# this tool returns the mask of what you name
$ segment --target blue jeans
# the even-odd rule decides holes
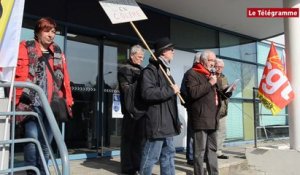
[[[45,143],[45,141],[42,134],[40,126],[37,120],[32,117],[32,119],[28,119],[24,124],[25,130],[24,138],[33,138],[39,141],[41,145],[43,153],[45,157],[46,161],[46,163],[48,163],[49,157],[49,151]],[[40,169],[42,175],[46,174],[42,163],[41,158],[39,155],[39,152],[35,144],[31,142],[25,144],[24,149],[24,157],[25,165],[29,165],[34,166]],[[50,128],[49,122],[48,121],[45,115],[44,110],[40,107],[34,107],[34,112],[36,112],[42,121],[44,125],[48,142],[51,146],[51,142],[53,139],[53,134]]]
[[[175,175],[175,167],[174,163],[175,149],[173,142],[173,137],[167,137],[169,138],[155,139],[147,139],[143,150],[141,163],[140,170],[140,174],[143,175],[151,175],[154,164],[160,161],[160,174],[163,175]]]

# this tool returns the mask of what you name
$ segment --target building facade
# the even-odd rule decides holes
[[[131,27],[129,23],[112,25],[107,16],[97,1],[90,1],[84,2],[76,0],[70,1],[65,0],[61,1],[55,0],[46,2],[35,0],[25,1],[25,9],[21,39],[33,39],[33,28],[36,20],[41,17],[48,16],[56,20],[59,25],[55,41],[63,48],[67,58],[71,81],[72,91],[75,102],[73,108],[74,118],[62,126],[66,143],[70,154],[90,153],[94,155],[118,152],[120,143],[122,116],[120,112],[119,95],[117,76],[117,69],[119,65],[124,63],[128,57],[130,46],[141,42]],[[258,39],[242,35],[171,14],[140,4],[142,9],[148,18],[148,20],[134,22],[147,42],[151,46],[157,38],[168,36],[175,45],[175,58],[171,65],[171,71],[176,83],[180,85],[184,72],[192,66],[193,59],[195,52],[207,49],[213,50],[219,58],[224,59],[225,65],[224,72],[230,82],[240,79],[237,89],[230,100],[227,121],[227,141],[244,140],[254,140],[253,87],[258,87],[269,50],[269,42],[259,42]],[[287,125],[287,119],[285,115],[272,118],[267,115],[271,113],[260,106],[259,111],[262,116],[260,122],[261,126],[270,125]],[[176,147],[185,147],[186,132],[182,132],[180,136],[176,137]],[[181,121],[186,129],[187,115],[185,109],[178,103]],[[147,65],[150,54],[146,51],[144,65]],[[279,57],[283,52],[283,47],[278,46]],[[282,114],[287,113],[283,109]]]

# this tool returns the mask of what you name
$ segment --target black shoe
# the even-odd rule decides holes
[[[188,159],[187,164],[193,166],[194,165],[194,161],[193,160],[189,160]]]
[[[140,175],[139,172],[139,171],[134,170],[130,170],[124,171],[123,169],[122,174],[133,175]]]
[[[217,156],[217,158],[222,159],[229,159],[229,157],[223,154],[224,155]]]

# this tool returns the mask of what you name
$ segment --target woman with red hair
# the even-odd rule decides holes
[[[38,20],[34,29],[34,40],[22,41],[19,47],[19,53],[16,72],[16,81],[28,81],[33,83],[42,88],[46,95],[49,103],[52,101],[52,97],[54,93],[65,99],[67,106],[69,115],[72,116],[71,107],[73,105],[73,101],[70,84],[69,75],[67,68],[66,59],[59,46],[54,41],[56,33],[56,24],[53,19],[46,17]],[[24,111],[33,111],[37,113],[43,122],[46,131],[47,139],[50,145],[53,138],[53,134],[50,128],[49,122],[42,107],[42,103],[35,91],[27,88],[17,89],[16,94],[16,98],[17,110]],[[24,137],[36,139],[40,141],[47,163],[49,158],[49,151],[46,145],[37,120],[33,117],[28,116],[20,123],[25,127]],[[24,147],[24,157],[25,165],[38,167],[42,175],[46,173],[36,146],[34,143],[26,143]],[[26,174],[30,175],[35,174],[34,170],[28,170]]]

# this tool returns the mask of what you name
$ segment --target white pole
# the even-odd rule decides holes
[[[299,108],[300,104],[300,91],[299,93],[300,85],[300,78],[296,76],[300,73],[299,67],[300,49],[299,50],[300,42],[300,17],[294,18],[288,18],[284,19],[285,43],[286,49],[287,71],[287,75],[293,89],[295,93],[295,98],[288,107],[289,125],[290,147],[295,150],[300,151],[300,112]],[[289,8],[300,8],[300,0],[283,0],[284,7]]]
[[[7,112],[10,112],[11,110],[11,104],[13,92],[14,83],[16,68],[15,66],[13,69],[13,72],[11,80],[11,84],[10,89],[8,102],[7,107]],[[9,125],[10,127],[9,120],[10,116],[6,116],[5,123],[4,135],[3,139],[4,141],[9,139],[10,134],[9,130],[10,132],[10,128]],[[6,151],[6,145],[2,145],[2,150],[1,165],[0,170],[3,170],[4,168],[5,153],[7,150]],[[9,145],[7,148],[8,149],[9,149]]]

